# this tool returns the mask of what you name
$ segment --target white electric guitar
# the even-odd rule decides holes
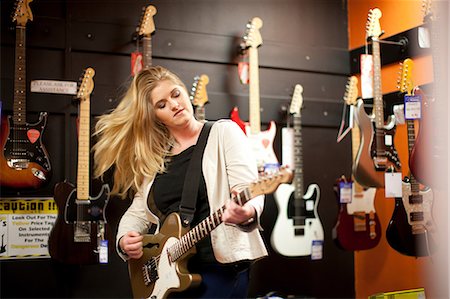
[[[273,249],[283,256],[302,256],[311,255],[312,251],[313,241],[324,241],[324,231],[317,211],[320,195],[320,187],[316,184],[310,184],[307,191],[304,195],[303,172],[302,145],[301,122],[301,109],[303,100],[302,96],[303,88],[300,84],[296,84],[290,107],[290,113],[294,115],[294,177],[293,184],[281,184],[273,195],[278,206],[279,213],[271,236],[271,242]]]

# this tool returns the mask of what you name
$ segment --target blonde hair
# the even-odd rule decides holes
[[[111,193],[124,198],[130,190],[137,191],[146,177],[152,178],[156,173],[164,171],[164,164],[165,158],[168,154],[173,141],[166,127],[156,118],[150,94],[160,81],[168,80],[187,89],[178,76],[161,66],[154,66],[143,70],[135,76],[128,90],[116,108],[109,113],[99,117],[95,127],[94,136],[98,138],[96,143],[93,147],[94,155],[94,177],[100,177],[114,165],[114,184]]]

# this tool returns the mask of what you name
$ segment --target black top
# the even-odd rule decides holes
[[[186,174],[195,146],[191,146],[179,154],[172,156],[166,164],[166,172],[161,174],[156,175],[153,186],[153,197],[157,208],[162,214],[167,215],[173,212],[179,212],[179,208],[181,200],[184,182]],[[198,190],[198,195],[196,203],[196,210],[190,227],[192,228],[204,219],[210,215],[210,209],[207,196],[205,180],[202,171],[200,178],[200,184]],[[190,264],[200,261],[205,262],[215,262],[211,244],[210,237],[208,236],[196,244],[197,254],[189,260]]]

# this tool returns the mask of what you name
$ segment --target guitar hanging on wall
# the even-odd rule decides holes
[[[98,252],[101,243],[104,239],[106,231],[106,222],[105,211],[109,198],[109,188],[108,184],[103,184],[99,193],[96,197],[90,197],[90,185],[91,181],[89,176],[90,140],[90,95],[94,87],[93,77],[95,73],[94,69],[90,68],[85,70],[77,96],[80,100],[79,111],[78,163],[77,174],[77,186],[67,182],[58,183],[55,187],[54,198],[58,208],[58,216],[49,236],[49,253],[52,258],[63,263],[74,264],[94,264],[99,262]]]
[[[209,82],[209,77],[203,73],[201,76],[196,76],[194,79],[193,88],[192,86],[190,97],[191,102],[195,109],[194,114],[196,119],[201,121],[205,121],[205,106],[208,102],[208,97],[206,89],[206,86]]]
[[[290,107],[290,112],[294,117],[294,122],[293,126],[294,134],[294,180],[293,184],[281,184],[274,194],[275,200],[278,206],[279,213],[271,235],[271,242],[273,249],[283,256],[302,256],[311,255],[312,251],[313,241],[324,241],[324,231],[317,211],[320,195],[320,187],[316,184],[310,184],[307,191],[304,195],[302,144],[301,121],[301,110],[303,99],[302,94],[303,88],[299,83],[295,87]]]
[[[436,244],[436,225],[432,217],[433,197],[432,190],[428,187],[422,188],[411,172],[409,179],[407,176],[402,183],[402,198],[395,198],[395,207],[390,221],[386,231],[386,238],[390,246],[397,251],[405,255],[412,256],[428,256],[435,250]],[[408,96],[412,96],[413,85],[411,78],[411,74],[413,66],[413,61],[409,58],[403,61],[400,82],[400,91]],[[409,154],[411,154],[415,141],[415,125],[413,119],[408,119],[405,115],[407,127],[408,145]],[[422,95],[420,90],[413,95]]]
[[[143,68],[149,68],[152,64],[152,51],[151,34],[155,31],[155,27],[153,17],[157,13],[156,7],[152,5],[148,5],[143,11],[143,15],[142,15],[138,32],[139,37],[142,39],[143,45]]]
[[[3,187],[17,189],[37,189],[49,182],[52,174],[52,170],[48,154],[42,142],[42,136],[46,126],[48,114],[45,111],[40,113],[38,122],[32,124],[26,123],[26,48],[25,44],[26,34],[26,23],[33,18],[29,5],[32,0],[22,0],[16,2],[15,11],[13,15],[13,22],[16,22],[15,63],[14,98],[13,109],[13,116],[6,117],[2,117],[1,122],[1,143],[3,151],[0,157],[0,186]]]
[[[213,230],[222,223],[222,216],[225,206],[221,207],[190,230],[182,225],[180,216],[176,213],[170,214],[165,220],[159,233],[155,235],[144,235],[144,253],[140,259],[129,259],[128,265],[132,289],[134,298],[166,298],[171,292],[180,292],[200,284],[201,278],[199,274],[190,274],[187,270],[187,263],[190,257],[195,254],[195,245]],[[244,188],[233,200],[241,206],[256,196],[274,192],[281,183],[290,183],[293,175],[288,169],[282,167],[277,171],[266,175]]]
[[[247,25],[247,31],[243,39],[243,43],[249,52],[249,122],[247,123],[241,120],[239,116],[239,112],[236,106],[231,113],[231,119],[237,123],[244,131],[249,138],[252,149],[257,161],[258,168],[260,173],[264,171],[264,169],[279,165],[278,160],[273,149],[273,143],[276,133],[276,124],[272,120],[267,131],[261,131],[260,114],[259,72],[258,48],[262,43],[262,38],[259,30],[262,26],[263,22],[260,18],[254,17]]]
[[[342,176],[337,182],[335,189],[339,205],[339,211],[336,224],[333,229],[333,239],[336,245],[345,250],[365,250],[375,247],[379,242],[381,238],[381,225],[375,209],[374,201],[376,192],[376,188],[363,188],[353,177],[349,180]],[[345,103],[350,106],[355,106],[357,101],[358,94],[358,90],[357,86],[358,80],[356,76],[352,76],[349,78],[344,98]],[[354,161],[359,147],[360,139],[360,134],[358,126],[352,127],[352,156]],[[348,198],[343,195],[342,189],[347,187],[351,194]],[[351,184],[351,188],[347,184]]]
[[[365,113],[363,102],[361,100],[358,104],[355,116],[361,132],[361,143],[353,170],[354,177],[359,183],[365,187],[384,187],[385,183],[385,172],[396,172],[400,171],[401,165],[397,152],[394,145],[395,123],[395,118],[392,114],[385,125],[384,117],[383,102],[381,83],[381,70],[380,47],[379,37],[382,33],[379,22],[382,14],[378,8],[374,8],[369,11],[367,26],[367,36],[372,40],[373,70],[373,90],[374,92],[373,115],[369,116]]]

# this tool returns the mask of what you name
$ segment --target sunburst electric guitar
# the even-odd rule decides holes
[[[376,188],[364,188],[352,177],[351,181],[342,176],[337,181],[336,191],[339,205],[339,211],[336,223],[333,229],[333,239],[336,245],[345,250],[365,250],[375,247],[379,242],[381,238],[381,227],[379,218],[376,212],[374,203],[376,191]],[[357,86],[358,80],[356,76],[351,76],[348,81],[344,98],[345,104],[355,106],[357,101],[358,94],[358,90]],[[351,131],[352,135],[352,156],[355,160],[360,141],[360,134],[358,126],[354,126]],[[348,196],[350,201],[342,194],[342,188],[347,188],[346,183],[351,183],[351,196]]]
[[[381,70],[380,47],[379,36],[382,34],[379,22],[382,14],[378,8],[370,9],[367,25],[367,36],[371,38],[372,43],[373,67],[373,88],[374,92],[373,115],[369,116],[365,113],[363,102],[359,100],[356,112],[356,119],[361,132],[361,143],[353,170],[354,177],[359,183],[365,187],[384,187],[385,183],[385,172],[397,172],[401,169],[401,164],[396,150],[394,145],[395,123],[395,118],[392,114],[385,125],[381,81]]]
[[[203,73],[201,76],[195,76],[193,86],[191,90],[190,97],[191,102],[194,107],[195,111],[194,113],[197,120],[204,121],[205,119],[205,106],[208,102],[208,97],[206,89],[206,86],[209,82],[209,77]]]
[[[89,162],[90,154],[90,95],[94,87],[93,78],[95,71],[91,67],[85,70],[77,96],[80,100],[79,113],[78,163],[77,176],[77,186],[67,182],[58,183],[55,187],[54,194],[54,198],[58,208],[58,214],[57,219],[49,235],[49,252],[51,257],[57,261],[69,264],[94,264],[99,262],[99,258],[98,254],[100,242],[104,239],[106,232],[106,222],[105,211],[109,198],[109,185],[103,184],[99,193],[96,197],[90,197],[90,190]]]
[[[410,176],[405,178],[402,184],[402,198],[395,198],[395,207],[390,221],[386,231],[386,237],[390,246],[397,251],[405,255],[412,256],[427,256],[434,252],[436,247],[436,225],[432,217],[433,197],[432,190],[428,187],[422,187],[411,173]],[[412,95],[413,84],[411,78],[411,73],[413,66],[413,61],[407,58],[402,65],[400,84],[400,91],[408,95]],[[409,153],[411,154],[415,141],[415,125],[413,119],[406,119],[408,140],[408,145]]]
[[[26,23],[34,18],[29,5],[32,0],[21,0],[16,2],[16,6],[13,16],[13,22],[16,22],[15,67],[13,115],[1,118],[1,140],[2,152],[0,155],[0,186],[15,189],[36,189],[49,182],[52,174],[52,170],[48,154],[43,144],[42,139],[48,116],[47,112],[41,112],[37,123],[32,124],[26,123],[26,47],[25,43],[26,35]]]
[[[301,110],[303,99],[302,94],[303,88],[299,83],[295,87],[290,107],[290,112],[294,117],[294,122],[293,126],[294,134],[294,177],[293,184],[281,184],[274,194],[274,197],[278,206],[279,213],[271,235],[271,242],[273,249],[283,256],[302,256],[311,255],[312,251],[313,241],[324,241],[324,231],[317,211],[320,195],[320,187],[316,184],[310,184],[305,195],[304,193],[302,145],[301,120]]]
[[[252,149],[257,161],[259,171],[261,172],[265,169],[280,165],[273,149],[273,143],[276,133],[276,125],[274,121],[271,121],[268,130],[261,131],[260,116],[259,72],[258,48],[262,43],[262,38],[259,30],[262,26],[263,22],[260,18],[254,17],[247,25],[247,30],[242,42],[249,52],[249,122],[247,123],[242,121],[239,116],[239,112],[236,106],[231,113],[231,119],[237,123],[244,131],[249,138]]]
[[[222,215],[225,205],[190,230],[182,226],[180,216],[176,213],[170,214],[165,220],[159,233],[155,235],[144,235],[144,251],[143,256],[139,259],[131,259],[128,261],[129,271],[134,298],[166,298],[169,293],[176,292],[180,292],[197,285],[201,283],[201,278],[199,274],[192,274],[187,271],[187,263],[189,258],[195,254],[195,244],[210,234],[210,232],[222,223]],[[285,168],[280,168],[277,172],[267,175],[252,183],[236,196],[234,200],[241,205],[255,197],[262,194],[266,194],[274,192],[280,183],[286,183],[292,181],[292,172]]]

